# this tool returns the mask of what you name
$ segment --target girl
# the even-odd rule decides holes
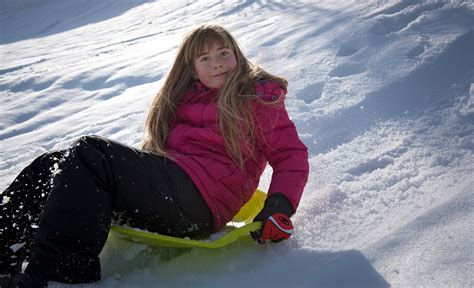
[[[296,211],[308,176],[308,150],[298,137],[296,130],[285,109],[284,103],[287,81],[271,74],[247,61],[230,33],[218,25],[204,25],[190,32],[183,40],[172,68],[151,106],[146,123],[146,134],[142,151],[96,136],[82,137],[68,149],[44,154],[27,166],[3,193],[10,200],[2,204],[0,214],[1,247],[0,274],[10,275],[2,286],[45,286],[48,280],[71,283],[97,282],[101,276],[98,256],[107,238],[111,221],[174,236],[191,236],[204,233],[212,233],[223,227],[251,197],[258,185],[260,177],[268,161],[274,171],[264,207],[255,220],[265,222],[277,212],[289,217]],[[260,243],[268,239],[258,231],[251,236]],[[23,259],[29,262],[23,274],[18,272]]]

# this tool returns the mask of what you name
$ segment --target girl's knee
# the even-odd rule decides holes
[[[69,150],[66,154],[66,158],[70,157],[75,158],[77,157],[81,159],[88,160],[96,160],[97,157],[101,157],[104,145],[106,145],[106,141],[99,136],[92,135],[90,136],[85,136],[81,137],[72,144]]]
[[[97,147],[103,144],[105,141],[102,137],[95,135],[86,135],[88,136],[83,136],[81,137],[73,143],[72,147],[85,146],[90,146]]]

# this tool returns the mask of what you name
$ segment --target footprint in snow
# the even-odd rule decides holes
[[[360,176],[364,174],[370,173],[374,171],[379,169],[383,169],[388,166],[394,163],[394,159],[388,156],[383,157],[369,160],[369,161],[361,163],[357,166],[349,170],[348,173],[354,176]]]
[[[347,57],[355,54],[361,50],[364,46],[364,42],[363,44],[362,41],[358,40],[351,40],[342,44],[339,48],[336,54],[336,56],[343,57]]]
[[[413,23],[419,20],[427,12],[438,9],[444,6],[446,3],[429,3],[431,4],[421,5],[409,6],[402,10],[397,13],[388,15],[383,14],[376,17],[377,20],[370,30],[373,34],[378,35],[383,35],[398,32],[408,27]]]
[[[340,77],[338,78],[346,77],[362,73],[366,71],[366,67],[360,63],[348,62],[347,63],[343,63],[339,65],[330,71],[328,75],[332,77]]]
[[[324,82],[315,82],[317,83],[313,83],[306,86],[296,94],[296,95],[298,99],[302,99],[306,104],[309,104],[315,101],[321,97],[325,86]]]

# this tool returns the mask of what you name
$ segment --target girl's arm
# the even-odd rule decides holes
[[[268,198],[281,197],[276,194],[281,194],[286,197],[295,212],[298,206],[306,183],[308,178],[309,169],[307,148],[300,140],[294,124],[290,119],[284,105],[284,99],[287,92],[278,83],[269,81],[257,84],[256,89],[257,95],[261,95],[265,101],[278,101],[273,105],[259,104],[256,111],[256,123],[261,132],[262,137],[260,145],[265,157],[273,169],[272,177],[268,193]]]

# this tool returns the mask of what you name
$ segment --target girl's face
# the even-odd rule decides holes
[[[218,42],[214,42],[211,46],[207,45],[204,48],[201,54],[194,59],[194,67],[196,72],[196,76],[200,81],[201,83],[210,88],[215,88],[220,89],[223,85],[226,79],[230,76],[237,66],[237,61],[233,52],[230,48],[224,46]]]

